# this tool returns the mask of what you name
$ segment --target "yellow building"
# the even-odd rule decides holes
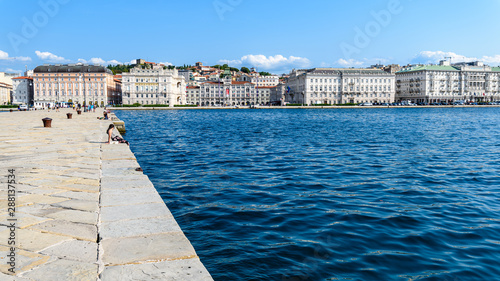
[[[80,64],[71,64],[67,65],[47,65],[39,66],[34,69],[33,79],[34,87],[34,107],[44,107],[61,103],[71,103],[86,105],[90,104],[94,105],[103,106],[110,102],[109,98],[116,94],[118,87],[111,71],[104,66]]]

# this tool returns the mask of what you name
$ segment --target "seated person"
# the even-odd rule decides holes
[[[126,143],[128,146],[129,144],[129,142],[118,136],[113,136],[113,129],[115,128],[114,124],[110,124],[107,130],[108,139],[107,144],[111,144],[111,141],[115,141],[119,143]]]

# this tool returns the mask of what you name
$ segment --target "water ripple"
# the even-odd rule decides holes
[[[120,111],[116,114],[128,125],[126,137],[139,162],[158,190],[215,280],[496,280],[500,279],[500,269],[497,262],[500,257],[500,206],[499,202],[500,184],[498,155],[500,151],[500,108],[459,108],[429,109],[259,110]]]

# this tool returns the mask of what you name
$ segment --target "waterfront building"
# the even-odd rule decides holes
[[[199,86],[189,86],[186,90],[186,100],[188,104],[204,106],[234,106],[257,105],[264,105],[269,104],[271,87],[258,87],[253,83],[246,81],[233,81],[230,75],[218,81],[211,81],[200,83]]]
[[[395,96],[395,75],[378,69],[354,69],[332,68],[312,68],[314,69],[292,70],[286,84],[288,91],[284,93],[286,103],[308,104],[331,104],[362,103],[366,102],[375,103],[389,103],[394,102]]]
[[[123,103],[122,98],[122,75],[115,75],[113,79],[115,81],[114,82],[110,88],[109,86],[108,93],[108,97],[107,95],[109,105],[119,105]]]
[[[16,77],[21,75],[18,73],[10,73],[0,72],[0,104],[2,105],[6,104],[11,103],[12,99],[12,96],[13,82],[12,78]]]
[[[12,104],[20,104],[33,105],[33,78],[31,77],[22,76],[18,77],[12,78],[13,83],[12,96]]]
[[[500,100],[500,67],[492,67],[484,65],[482,62],[460,63],[451,65],[448,61],[441,61],[439,65],[417,65],[409,66],[396,73],[396,99],[399,101],[410,101],[418,103],[450,102],[458,100],[480,102],[496,101]]]
[[[252,83],[257,85],[259,87],[273,87],[278,85],[279,83],[279,77],[276,75],[261,76],[257,72],[256,75],[248,74],[243,74],[236,78],[236,81],[248,81]]]
[[[131,104],[138,103],[143,105],[154,104],[160,104],[172,106],[186,104],[186,98],[185,94],[186,86],[186,82],[183,76],[179,75],[177,69],[169,69],[165,66],[157,64],[147,65],[138,65],[131,69],[129,73],[122,73],[122,96],[123,104]]]
[[[0,83],[0,105],[5,105],[10,103],[11,101],[12,86],[13,85],[1,82]]]
[[[284,105],[284,97],[286,92],[287,86],[283,83],[280,82],[276,87],[274,87],[270,88],[270,104],[273,105],[278,105],[276,106]]]
[[[101,106],[109,103],[108,98],[109,94],[117,87],[111,71],[105,67],[99,65],[77,64],[57,65],[48,65],[38,66],[33,70],[34,98],[34,107],[44,107],[61,103],[71,103],[86,105],[91,104]]]

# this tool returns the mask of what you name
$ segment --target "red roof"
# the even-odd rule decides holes
[[[196,86],[188,86],[185,88],[190,89],[196,89],[200,87]]]
[[[31,77],[22,76],[13,78],[11,79],[28,79],[32,80],[34,78]]]

